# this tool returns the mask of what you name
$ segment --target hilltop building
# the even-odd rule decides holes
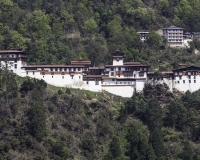
[[[163,30],[163,37],[165,37],[168,41],[169,46],[172,47],[184,47],[183,40],[184,40],[183,35],[183,31],[184,29],[179,27],[173,26],[171,26],[169,27],[161,29]]]
[[[173,91],[174,88],[180,91],[184,92],[188,90],[192,92],[200,89],[200,67],[191,66],[189,67],[185,67],[167,72],[161,72],[158,79],[157,73],[152,72],[148,72],[149,66],[142,64],[139,62],[124,62],[123,52],[116,51],[113,55],[113,64],[100,67],[91,67],[91,61],[85,61],[81,60],[75,61],[71,61],[71,65],[27,65],[27,53],[23,52],[17,48],[13,50],[1,50],[0,53],[1,68],[7,68],[12,71],[18,75],[23,77],[28,76],[32,78],[43,79],[49,84],[62,87],[67,87],[78,88],[98,92],[105,90],[113,94],[118,95],[124,97],[131,97],[134,92],[142,92],[146,82],[147,83],[155,84],[158,83],[164,83],[168,86],[170,91]]]
[[[145,42],[148,38],[148,36],[149,32],[138,32],[141,42]]]

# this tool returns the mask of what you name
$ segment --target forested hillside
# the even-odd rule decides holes
[[[184,94],[173,94],[169,92],[166,85],[145,86],[143,94],[135,94],[131,99],[126,99],[109,94],[104,92],[100,93],[95,93],[87,91],[49,86],[42,80],[15,77],[13,73],[7,73],[7,76],[3,76],[1,80],[0,102],[0,160],[64,160],[68,159],[75,160],[167,160],[200,160],[200,146],[199,142],[200,134],[200,118],[199,114],[200,108],[200,91],[192,93],[188,92]]]
[[[125,53],[125,60],[130,61],[134,60],[143,62],[152,66],[151,70],[169,70],[177,67],[177,63],[200,64],[200,56],[193,54],[195,48],[200,49],[199,41],[195,40],[190,49],[170,49],[166,47],[166,41],[162,41],[160,36],[155,33],[156,30],[173,25],[185,28],[185,31],[200,31],[200,1],[198,0],[146,0],[59,0],[55,1],[51,0],[0,0],[0,44],[0,49],[11,49],[18,46],[29,53],[29,64],[69,64],[71,59],[90,59],[93,65],[101,65],[109,63],[111,53],[117,49]],[[138,38],[137,31],[150,31],[149,40],[145,43],[141,43]]]

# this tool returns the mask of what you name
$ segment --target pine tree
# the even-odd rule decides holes
[[[161,130],[156,128],[151,134],[151,142],[155,153],[158,158],[162,157],[164,154],[164,142],[163,142]]]
[[[193,158],[193,152],[190,144],[189,141],[186,141],[184,145],[183,152],[183,160],[192,160]]]
[[[146,137],[147,136],[142,135],[139,142],[139,147],[140,155],[140,159],[145,159],[147,157],[147,153],[149,149],[149,146],[148,141]]]
[[[152,146],[152,144],[150,144],[149,147],[147,154],[147,159],[150,160],[156,160],[156,156],[154,150]]]
[[[120,157],[121,153],[120,142],[118,137],[114,136],[110,144],[110,151],[112,155],[113,159],[114,158]]]

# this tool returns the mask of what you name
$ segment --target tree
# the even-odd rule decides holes
[[[183,160],[192,160],[193,158],[193,151],[189,142],[190,141],[186,141],[184,144],[183,153]]]
[[[112,155],[112,156],[114,159],[121,156],[121,151],[119,138],[115,136],[112,138],[112,140],[110,144],[110,148],[109,149]]]
[[[157,49],[160,47],[161,39],[161,37],[156,33],[152,31],[152,33],[151,31],[148,35],[148,38],[146,42],[150,47],[153,47]]]
[[[97,32],[98,25],[97,24],[95,20],[93,19],[95,18],[90,18],[89,20],[85,21],[83,28],[86,33],[90,33],[93,34]]]
[[[156,156],[154,152],[154,150],[152,146],[152,144],[150,144],[149,147],[147,154],[147,159],[150,160],[156,160]]]
[[[153,98],[149,100],[148,105],[146,109],[146,110],[145,114],[146,122],[150,130],[152,131],[156,128],[161,128],[161,127],[163,123],[163,118],[162,120],[163,113],[162,109],[160,105],[156,99],[154,98]]]
[[[164,143],[162,137],[162,133],[160,129],[156,128],[151,132],[151,142],[155,153],[158,159],[164,156]]]

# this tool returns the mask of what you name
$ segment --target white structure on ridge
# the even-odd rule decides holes
[[[18,49],[13,50],[1,50],[0,55],[1,67],[4,68],[5,67],[11,70],[18,75],[23,77],[28,76],[33,78],[42,79],[46,81],[49,84],[62,87],[67,87],[78,88],[92,91],[99,92],[104,90],[119,96],[126,97],[131,97],[134,92],[142,92],[145,85],[145,83],[153,83],[151,84],[160,83],[166,83],[168,86],[170,91],[173,91],[173,88],[184,92],[188,90],[192,92],[200,89],[200,67],[191,66],[173,70],[170,72],[161,72],[158,79],[157,73],[152,72],[148,72],[149,67],[148,65],[144,65],[139,62],[124,62],[123,54],[117,51],[113,54],[113,65],[106,65],[102,67],[90,67],[92,62],[80,60],[76,61],[71,61],[71,65],[27,65],[26,59],[26,53],[25,53]]]

